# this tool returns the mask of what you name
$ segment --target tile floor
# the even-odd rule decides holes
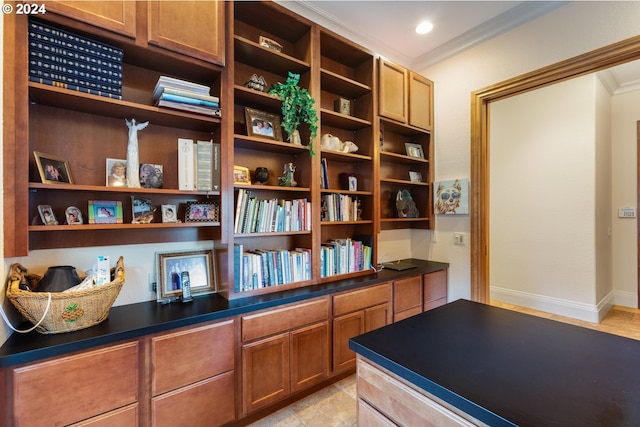
[[[298,401],[283,409],[253,423],[249,427],[346,427],[357,426],[357,395],[355,375],[352,375]],[[613,307],[601,322],[596,324],[543,312],[500,302],[492,301],[493,305],[584,327],[640,340],[640,310],[617,306]]]

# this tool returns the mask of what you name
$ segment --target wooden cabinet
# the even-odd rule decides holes
[[[222,425],[235,419],[235,399],[228,397],[235,395],[235,328],[233,319],[199,327],[187,329],[157,336],[151,339],[151,426],[200,425]]]
[[[447,277],[448,269],[438,271],[393,281],[393,310],[394,322],[396,322],[447,303]]]
[[[76,19],[81,22],[118,33],[130,37],[135,38],[136,34],[136,2],[125,0],[109,1],[105,2],[87,1],[61,0],[47,1],[45,3],[48,12],[53,12]]]
[[[433,126],[433,82],[425,77],[411,71],[409,73],[409,113],[408,124],[431,132]]]
[[[448,284],[448,269],[443,270],[423,275],[424,293],[424,311],[446,304],[448,292],[447,288]]]
[[[380,284],[372,287],[340,294],[333,297],[333,366],[331,370],[335,373],[349,369],[355,365],[356,355],[349,347],[349,339],[361,334],[381,327],[391,323],[392,319],[391,294],[391,283]]]
[[[225,61],[224,1],[195,2],[173,1],[161,1],[149,0],[148,5],[148,40],[149,44],[158,46],[206,61],[224,65]]]
[[[139,350],[138,342],[134,341],[55,359],[14,368],[12,372],[13,382],[12,404],[14,417],[11,424],[18,426],[53,426],[66,425],[82,421],[84,425],[106,425],[117,421],[119,425],[137,425],[137,410],[139,394],[139,368],[138,364]]]
[[[288,305],[280,308],[243,316],[241,320],[242,353],[242,398],[244,415],[269,405],[293,393],[318,383],[327,378],[329,374],[329,301],[328,296],[306,302]]]

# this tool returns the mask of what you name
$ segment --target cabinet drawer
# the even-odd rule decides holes
[[[33,426],[66,425],[93,417],[138,401],[138,367],[139,347],[136,341],[26,366],[13,370],[14,382],[13,392],[15,419],[16,425]]]
[[[355,291],[352,291],[339,295],[333,297],[333,312],[334,316],[337,316],[364,309],[369,307],[386,303],[390,301],[391,295],[391,286],[388,282],[384,284],[375,286]]]
[[[397,313],[417,307],[421,307],[422,303],[422,276],[416,276],[408,278],[394,281],[393,292],[394,297],[393,302],[394,313]]]
[[[232,319],[224,322],[217,323],[155,337],[151,340],[152,380],[152,395],[163,393],[234,369],[234,323]]]
[[[324,298],[312,300],[308,302],[291,305],[280,308],[242,317],[242,341],[248,341],[290,330],[303,326],[314,323],[327,320],[329,316],[329,302],[328,297],[322,297]]]
[[[139,425],[138,418],[138,402],[110,412],[70,426],[71,427],[111,427],[115,426],[122,427],[135,427]]]

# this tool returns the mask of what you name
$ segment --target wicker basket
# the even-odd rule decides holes
[[[30,283],[39,280],[39,276],[27,273],[26,269],[19,264],[12,264],[8,282],[7,297],[26,319],[35,325],[41,321],[35,330],[44,334],[52,334],[73,331],[93,326],[105,320],[124,283],[124,270],[123,257],[120,257],[115,268],[115,278],[112,282],[86,290],[63,292],[35,292],[19,289],[20,283],[25,281]],[[46,308],[49,303],[49,295],[51,295],[51,300],[48,312]]]

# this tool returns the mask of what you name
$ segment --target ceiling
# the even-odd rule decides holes
[[[276,0],[281,5],[383,56],[408,68],[420,71],[436,63],[565,5],[568,1],[461,1],[403,0],[399,1],[385,0]],[[611,95],[640,89],[640,60],[598,73]],[[425,35],[415,34],[415,27],[423,20],[430,20],[434,26],[433,31]]]

